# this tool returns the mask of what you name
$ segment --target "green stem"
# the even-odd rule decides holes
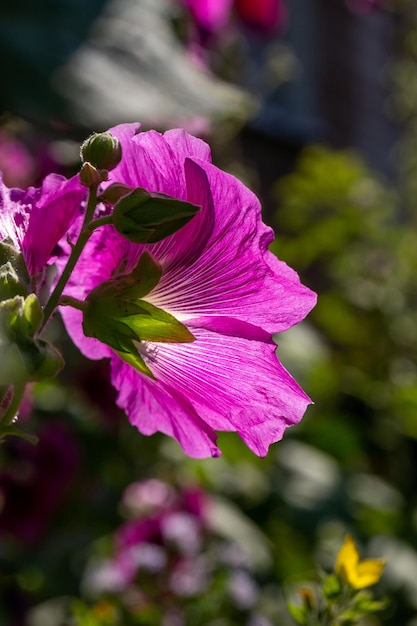
[[[111,216],[107,216],[105,217],[99,218],[94,220],[89,223],[88,228],[91,232],[92,231],[96,229],[101,226],[111,224],[113,223],[113,217]]]
[[[85,311],[87,307],[86,303],[70,296],[65,296],[64,294],[59,301],[59,305],[64,306],[71,306],[81,311]]]
[[[56,286],[44,308],[44,319],[40,331],[44,328],[49,319],[58,305],[64,289],[79,258],[87,242],[93,231],[89,226],[94,214],[95,209],[97,205],[97,194],[98,184],[90,189],[90,193],[86,211],[83,223],[77,242],[73,247],[67,263]]]

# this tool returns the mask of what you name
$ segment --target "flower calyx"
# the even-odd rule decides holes
[[[162,269],[146,251],[141,256],[138,263],[132,272],[111,279],[100,284],[91,291],[80,307],[83,312],[83,329],[86,336],[93,337],[108,345],[124,360],[141,372],[152,378],[156,378],[143,359],[143,342],[187,343],[195,339],[188,329],[172,315],[143,299],[158,283],[162,274]]]
[[[112,221],[116,229],[122,236],[135,243],[155,243],[169,236],[187,224],[199,211],[201,207],[188,202],[177,199],[162,193],[150,192],[142,188],[138,187],[120,197],[114,205]],[[107,194],[111,193],[112,185],[106,190]]]

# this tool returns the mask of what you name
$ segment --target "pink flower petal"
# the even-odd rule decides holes
[[[80,210],[81,204],[86,194],[85,188],[81,186],[78,176],[72,178],[68,180],[61,175],[51,174],[44,179],[41,189],[30,187],[25,191],[18,189],[8,189],[0,182],[0,206],[1,210],[0,225],[0,238],[10,236],[17,247],[21,249],[30,275],[36,275],[48,261],[56,244],[64,235]]]
[[[112,382],[119,393],[117,401],[118,406],[126,412],[131,423],[139,429],[144,435],[150,435],[159,431],[176,439],[181,445],[186,454],[195,458],[204,458],[210,456],[219,456],[220,452],[216,445],[216,436],[214,431],[200,418],[186,398],[177,393],[175,389],[170,389],[144,376],[137,372],[118,357],[113,357],[112,362]]]
[[[243,323],[207,318],[193,321],[189,327],[196,338],[195,342],[188,344],[148,344],[146,362],[157,378],[157,383],[136,373],[132,381],[132,369],[118,359],[113,362],[112,382],[119,391],[118,403],[126,412],[132,424],[146,435],[158,430],[175,436],[189,455],[197,457],[207,455],[207,446],[202,446],[201,437],[202,419],[207,433],[214,430],[237,431],[248,446],[258,455],[265,456],[270,444],[281,439],[286,428],[300,420],[307,406],[311,401],[280,363],[275,354],[275,344],[255,327]],[[242,338],[242,332],[252,339]]]
[[[120,164],[110,172],[110,182],[117,181],[136,187],[143,187],[150,191],[156,191],[167,194],[180,199],[185,199],[186,189],[184,174],[184,161],[186,157],[194,156],[203,160],[210,160],[210,151],[207,145],[202,141],[189,135],[181,129],[174,130],[161,134],[155,131],[137,132],[137,126],[130,124],[115,127],[109,130],[121,141],[123,158]]]
[[[260,204],[255,195],[234,177],[205,162],[186,160],[185,170],[189,187],[188,199],[196,204],[202,204],[202,210],[190,224],[170,238],[164,241],[158,249],[150,250],[160,262],[160,251],[169,246],[174,253],[178,250],[178,257],[173,254],[164,268],[165,272],[159,284],[149,297],[152,303],[184,318],[205,315],[228,316],[259,325],[270,333],[283,331],[303,319],[315,304],[316,295],[301,284],[296,273],[267,250],[273,238],[273,231],[262,223]],[[205,239],[209,230],[205,216],[209,214],[208,197],[214,212],[210,234],[201,252],[199,242]],[[173,244],[181,238],[181,244]],[[184,254],[184,248],[188,248],[188,253]]]

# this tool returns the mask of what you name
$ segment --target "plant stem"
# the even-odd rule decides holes
[[[107,217],[102,217],[94,220],[89,223],[88,228],[91,232],[92,231],[101,226],[114,223],[113,222],[113,220],[112,216],[105,216]]]
[[[64,289],[79,258],[87,242],[93,231],[89,226],[92,220],[97,203],[97,193],[98,185],[91,187],[86,211],[83,223],[77,242],[73,247],[67,263],[56,286],[44,308],[44,318],[40,331],[44,328],[55,309],[58,305]]]
[[[86,303],[70,296],[65,296],[64,294],[59,301],[59,305],[64,306],[71,306],[81,311],[85,311],[87,307]]]

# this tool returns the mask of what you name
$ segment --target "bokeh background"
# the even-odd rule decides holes
[[[182,626],[291,626],[286,601],[297,596],[297,588],[316,585],[320,568],[329,571],[346,533],[352,533],[364,555],[386,557],[387,565],[376,595],[390,597],[386,611],[363,621],[363,625],[417,626],[417,287],[417,8],[415,0],[228,0],[203,3],[192,0],[3,0],[0,4],[0,166],[7,186],[36,185],[50,170],[69,174],[77,171],[79,144],[88,134],[126,121],[140,121],[145,129],[181,126],[211,143],[215,163],[242,179],[263,200],[264,218],[277,232],[272,251],[298,271],[304,283],[320,294],[317,306],[304,323],[277,338],[279,357],[314,400],[301,424],[290,429],[264,460],[256,458],[234,434],[220,434],[221,458],[198,461],[186,458],[176,443],[161,436],[146,438],[137,433],[116,407],[105,362],[86,362],[71,344],[58,318],[48,331],[66,354],[67,366],[57,379],[30,388],[20,418],[41,440],[36,447],[23,441],[9,441],[0,449],[0,624],[6,626]],[[136,547],[134,564],[123,559],[132,546]]]

